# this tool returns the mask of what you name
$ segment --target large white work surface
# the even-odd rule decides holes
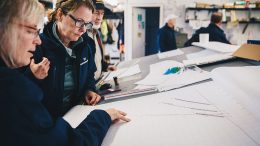
[[[65,119],[75,128],[88,114],[92,109],[100,109],[115,108],[120,109],[128,113],[128,117],[133,120],[127,124],[122,122],[113,124],[109,130],[102,144],[104,146],[194,146],[260,146],[260,112],[258,110],[260,106],[260,96],[257,90],[260,86],[259,78],[260,71],[259,67],[245,67],[241,68],[219,68],[212,71],[213,81],[203,83],[165,92],[144,96],[137,98],[108,103],[92,107],[88,106],[77,106],[65,115]],[[238,76],[248,75],[247,80]],[[240,86],[239,83],[245,83],[246,85]],[[240,92],[243,96],[233,93]],[[233,73],[234,71],[238,73],[234,77]],[[225,88],[230,85],[235,88]],[[226,80],[221,80],[224,75]],[[248,87],[249,82],[253,85]]]
[[[72,127],[76,127],[93,109],[102,109],[115,108],[126,112],[132,121],[127,123],[121,122],[112,125],[103,141],[102,146],[260,146],[260,70],[259,66],[241,67],[249,64],[239,60],[232,60],[229,62],[225,62],[221,64],[215,64],[201,67],[211,73],[212,80],[165,92],[136,97],[129,97],[116,100],[105,101],[101,104],[96,106],[76,106],[65,115],[64,119],[68,121]],[[166,60],[174,60],[180,62],[188,57],[184,55],[201,51],[199,47],[190,47],[181,49],[182,53],[175,55],[158,58],[158,55],[154,55],[137,59],[119,64],[118,68],[131,67],[138,65],[142,72],[129,77],[119,78],[119,88],[123,91],[131,90],[137,86],[134,83],[143,79],[150,73],[150,65]],[[114,82],[110,81],[111,85]]]

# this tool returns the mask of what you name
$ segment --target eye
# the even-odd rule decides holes
[[[26,31],[29,35],[36,36],[39,34],[40,30],[27,29],[29,30]]]
[[[78,19],[77,22],[82,24],[85,23],[84,20]]]
[[[30,34],[35,34],[35,31],[31,30],[27,30],[27,33]]]

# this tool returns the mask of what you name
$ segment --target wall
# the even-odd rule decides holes
[[[124,14],[125,20],[125,40],[125,60],[131,60],[132,58],[133,51],[132,48],[132,41],[133,35],[132,20],[133,16],[132,9],[135,7],[160,7],[160,25],[164,24],[163,23],[163,13],[164,15],[163,8],[163,4],[160,0],[158,3],[158,0],[141,0],[143,1],[135,0],[130,0],[125,2],[125,10]],[[164,3],[164,0],[163,1]]]
[[[132,28],[131,24],[132,16],[132,7],[142,5],[150,5],[161,6],[162,10],[160,26],[164,25],[164,19],[167,15],[172,13],[179,16],[179,18],[177,22],[177,27],[182,28],[184,33],[188,33],[189,38],[190,37],[194,31],[188,24],[184,22],[185,12],[185,5],[188,4],[195,2],[192,0],[121,0],[120,2],[125,4],[125,38],[126,56],[126,60],[130,60],[131,59],[132,35]],[[260,40],[260,25],[259,23],[257,24],[250,24],[244,34],[242,34],[242,31],[245,25],[246,24],[240,24],[237,26],[231,29],[227,29],[227,25],[223,24],[222,26],[225,31],[227,35],[228,39],[230,39],[232,44],[240,44],[245,43],[247,39],[256,39]],[[224,3],[229,2],[233,2],[236,0],[214,0],[214,3],[210,0],[199,0],[199,2],[211,3],[218,4],[222,5]],[[251,2],[258,1],[256,0],[251,0]],[[260,12],[259,15],[257,16],[260,16]]]

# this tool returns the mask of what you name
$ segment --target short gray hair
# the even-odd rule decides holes
[[[179,17],[173,14],[168,15],[165,19],[165,23],[167,23],[169,20],[178,18]]]

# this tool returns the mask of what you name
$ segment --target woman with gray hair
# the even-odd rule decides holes
[[[101,110],[93,110],[88,116],[79,126],[74,129],[62,118],[57,118],[54,122],[42,102],[43,94],[40,88],[18,71],[17,68],[28,65],[37,45],[41,45],[41,41],[39,37],[39,22],[42,22],[43,16],[43,8],[37,0],[1,0],[0,3],[0,82],[0,113],[2,117],[0,121],[1,139],[1,145],[8,146],[74,146],[96,146],[101,145],[103,139],[112,121],[119,120],[130,121],[125,117],[126,113],[113,109],[109,109],[105,111]]]

